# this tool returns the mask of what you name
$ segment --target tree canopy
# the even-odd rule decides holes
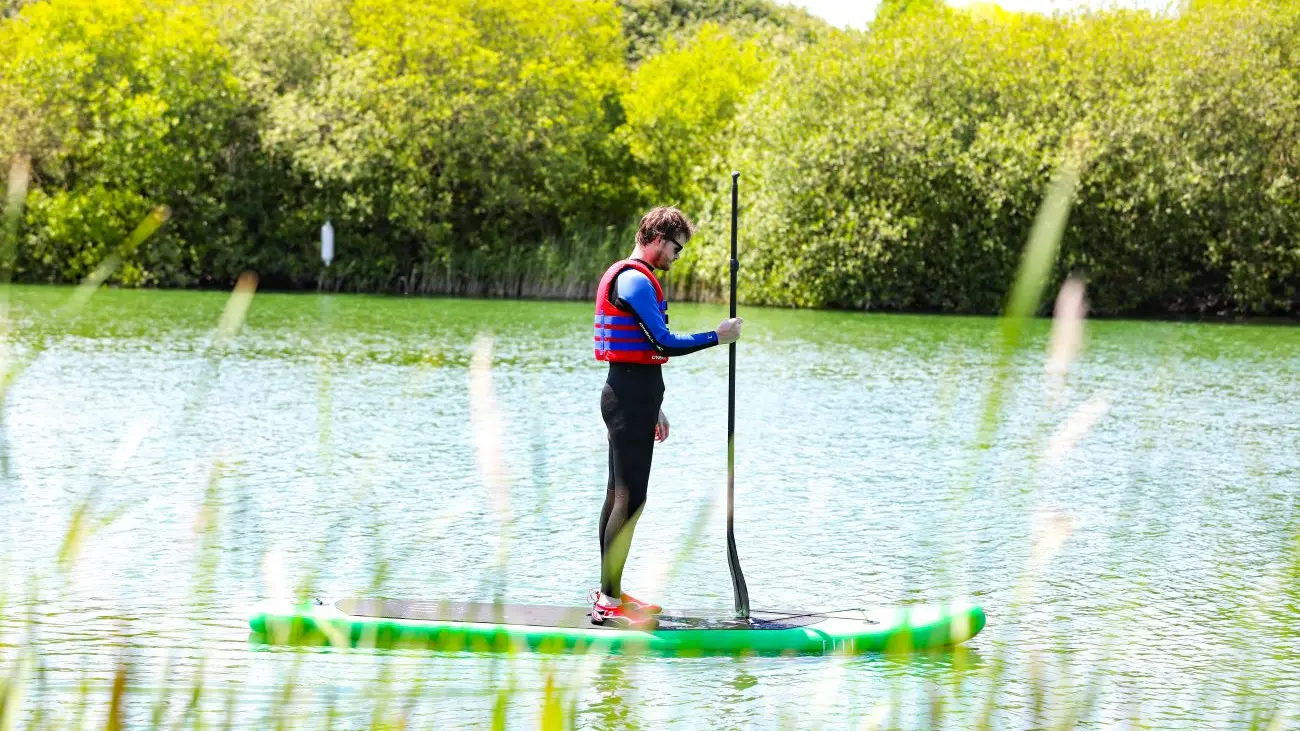
[[[993,5],[953,10],[937,0],[889,1],[866,31],[836,31],[799,10],[758,0],[251,0],[43,0],[5,3],[0,28],[0,155],[33,160],[16,266],[20,281],[76,282],[108,255],[148,211],[165,204],[173,215],[158,235],[128,254],[112,282],[123,285],[224,286],[251,268],[270,286],[389,290],[518,293],[530,291],[581,297],[612,253],[630,245],[627,228],[651,205],[674,204],[700,220],[699,235],[669,282],[683,293],[708,298],[726,285],[727,172],[743,171],[743,299],[777,305],[973,312],[998,311],[1046,183],[1065,160],[1078,167],[1082,182],[1054,276],[1089,276],[1095,310],[1113,313],[1214,311],[1290,313],[1300,312],[1300,7],[1280,0],[1191,0],[1171,14],[1119,10],[1044,16],[1005,12]],[[327,273],[316,256],[316,231],[328,218],[338,231],[338,259]],[[531,277],[566,282],[563,287],[526,287]]]

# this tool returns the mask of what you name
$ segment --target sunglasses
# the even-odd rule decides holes
[[[675,249],[675,254],[680,254],[680,253],[684,247],[684,243],[680,243],[674,239],[670,237],[666,236],[662,236],[661,238],[670,242],[671,242]]]

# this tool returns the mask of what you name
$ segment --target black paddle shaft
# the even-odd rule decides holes
[[[734,533],[734,467],[735,399],[736,341],[729,345],[728,402],[728,462],[727,505],[727,545],[729,566],[734,590],[736,614],[741,619],[748,619],[750,612],[748,591],[738,557]],[[739,172],[733,172],[731,194],[731,248],[730,271],[730,318],[736,318],[737,276],[739,266],[737,254],[738,200],[738,184]]]

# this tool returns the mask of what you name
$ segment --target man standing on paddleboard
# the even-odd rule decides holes
[[[661,607],[635,599],[622,591],[621,580],[635,527],[646,499],[654,442],[667,440],[670,426],[661,409],[664,390],[661,367],[669,358],[736,341],[740,337],[742,318],[724,319],[716,330],[681,336],[668,330],[667,300],[653,270],[669,271],[693,233],[693,226],[679,209],[659,206],[641,218],[632,255],[611,265],[602,277],[595,297],[595,358],[609,363],[608,377],[601,394],[601,412],[608,431],[608,488],[600,516],[599,531],[602,560],[600,588],[591,594],[593,624],[640,629],[654,629]]]

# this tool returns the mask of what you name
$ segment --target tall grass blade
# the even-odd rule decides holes
[[[1027,323],[1036,312],[1056,258],[1071,206],[1078,188],[1079,176],[1076,166],[1068,163],[1060,168],[1049,185],[1045,197],[1034,222],[1000,326],[999,351],[991,384],[982,412],[976,442],[982,449],[989,446],[998,426],[1014,354],[1021,345]]]
[[[473,341],[469,375],[469,392],[470,416],[478,467],[483,483],[487,489],[499,531],[496,561],[498,570],[504,570],[507,561],[511,518],[508,475],[502,456],[503,424],[496,405],[492,381],[493,335],[481,332]]]
[[[123,716],[127,690],[128,664],[123,660],[118,666],[114,675],[107,717],[104,727],[105,731],[122,731],[124,727],[124,720]]]
[[[0,285],[8,285],[11,280],[16,259],[18,238],[22,219],[23,209],[30,183],[31,171],[31,157],[24,153],[16,153],[10,159],[3,217],[3,238],[0,242]],[[3,317],[7,320],[7,312],[0,312]]]
[[[118,246],[115,252],[108,256],[81,282],[64,308],[65,314],[72,314],[81,310],[97,290],[116,270],[123,260],[151,236],[170,218],[171,212],[167,206],[159,206],[146,215],[132,232]]]
[[[1080,279],[1071,277],[1063,283],[1056,300],[1045,367],[1049,404],[1055,405],[1062,397],[1069,368],[1078,356],[1083,346],[1083,330],[1087,307],[1084,282]]]

